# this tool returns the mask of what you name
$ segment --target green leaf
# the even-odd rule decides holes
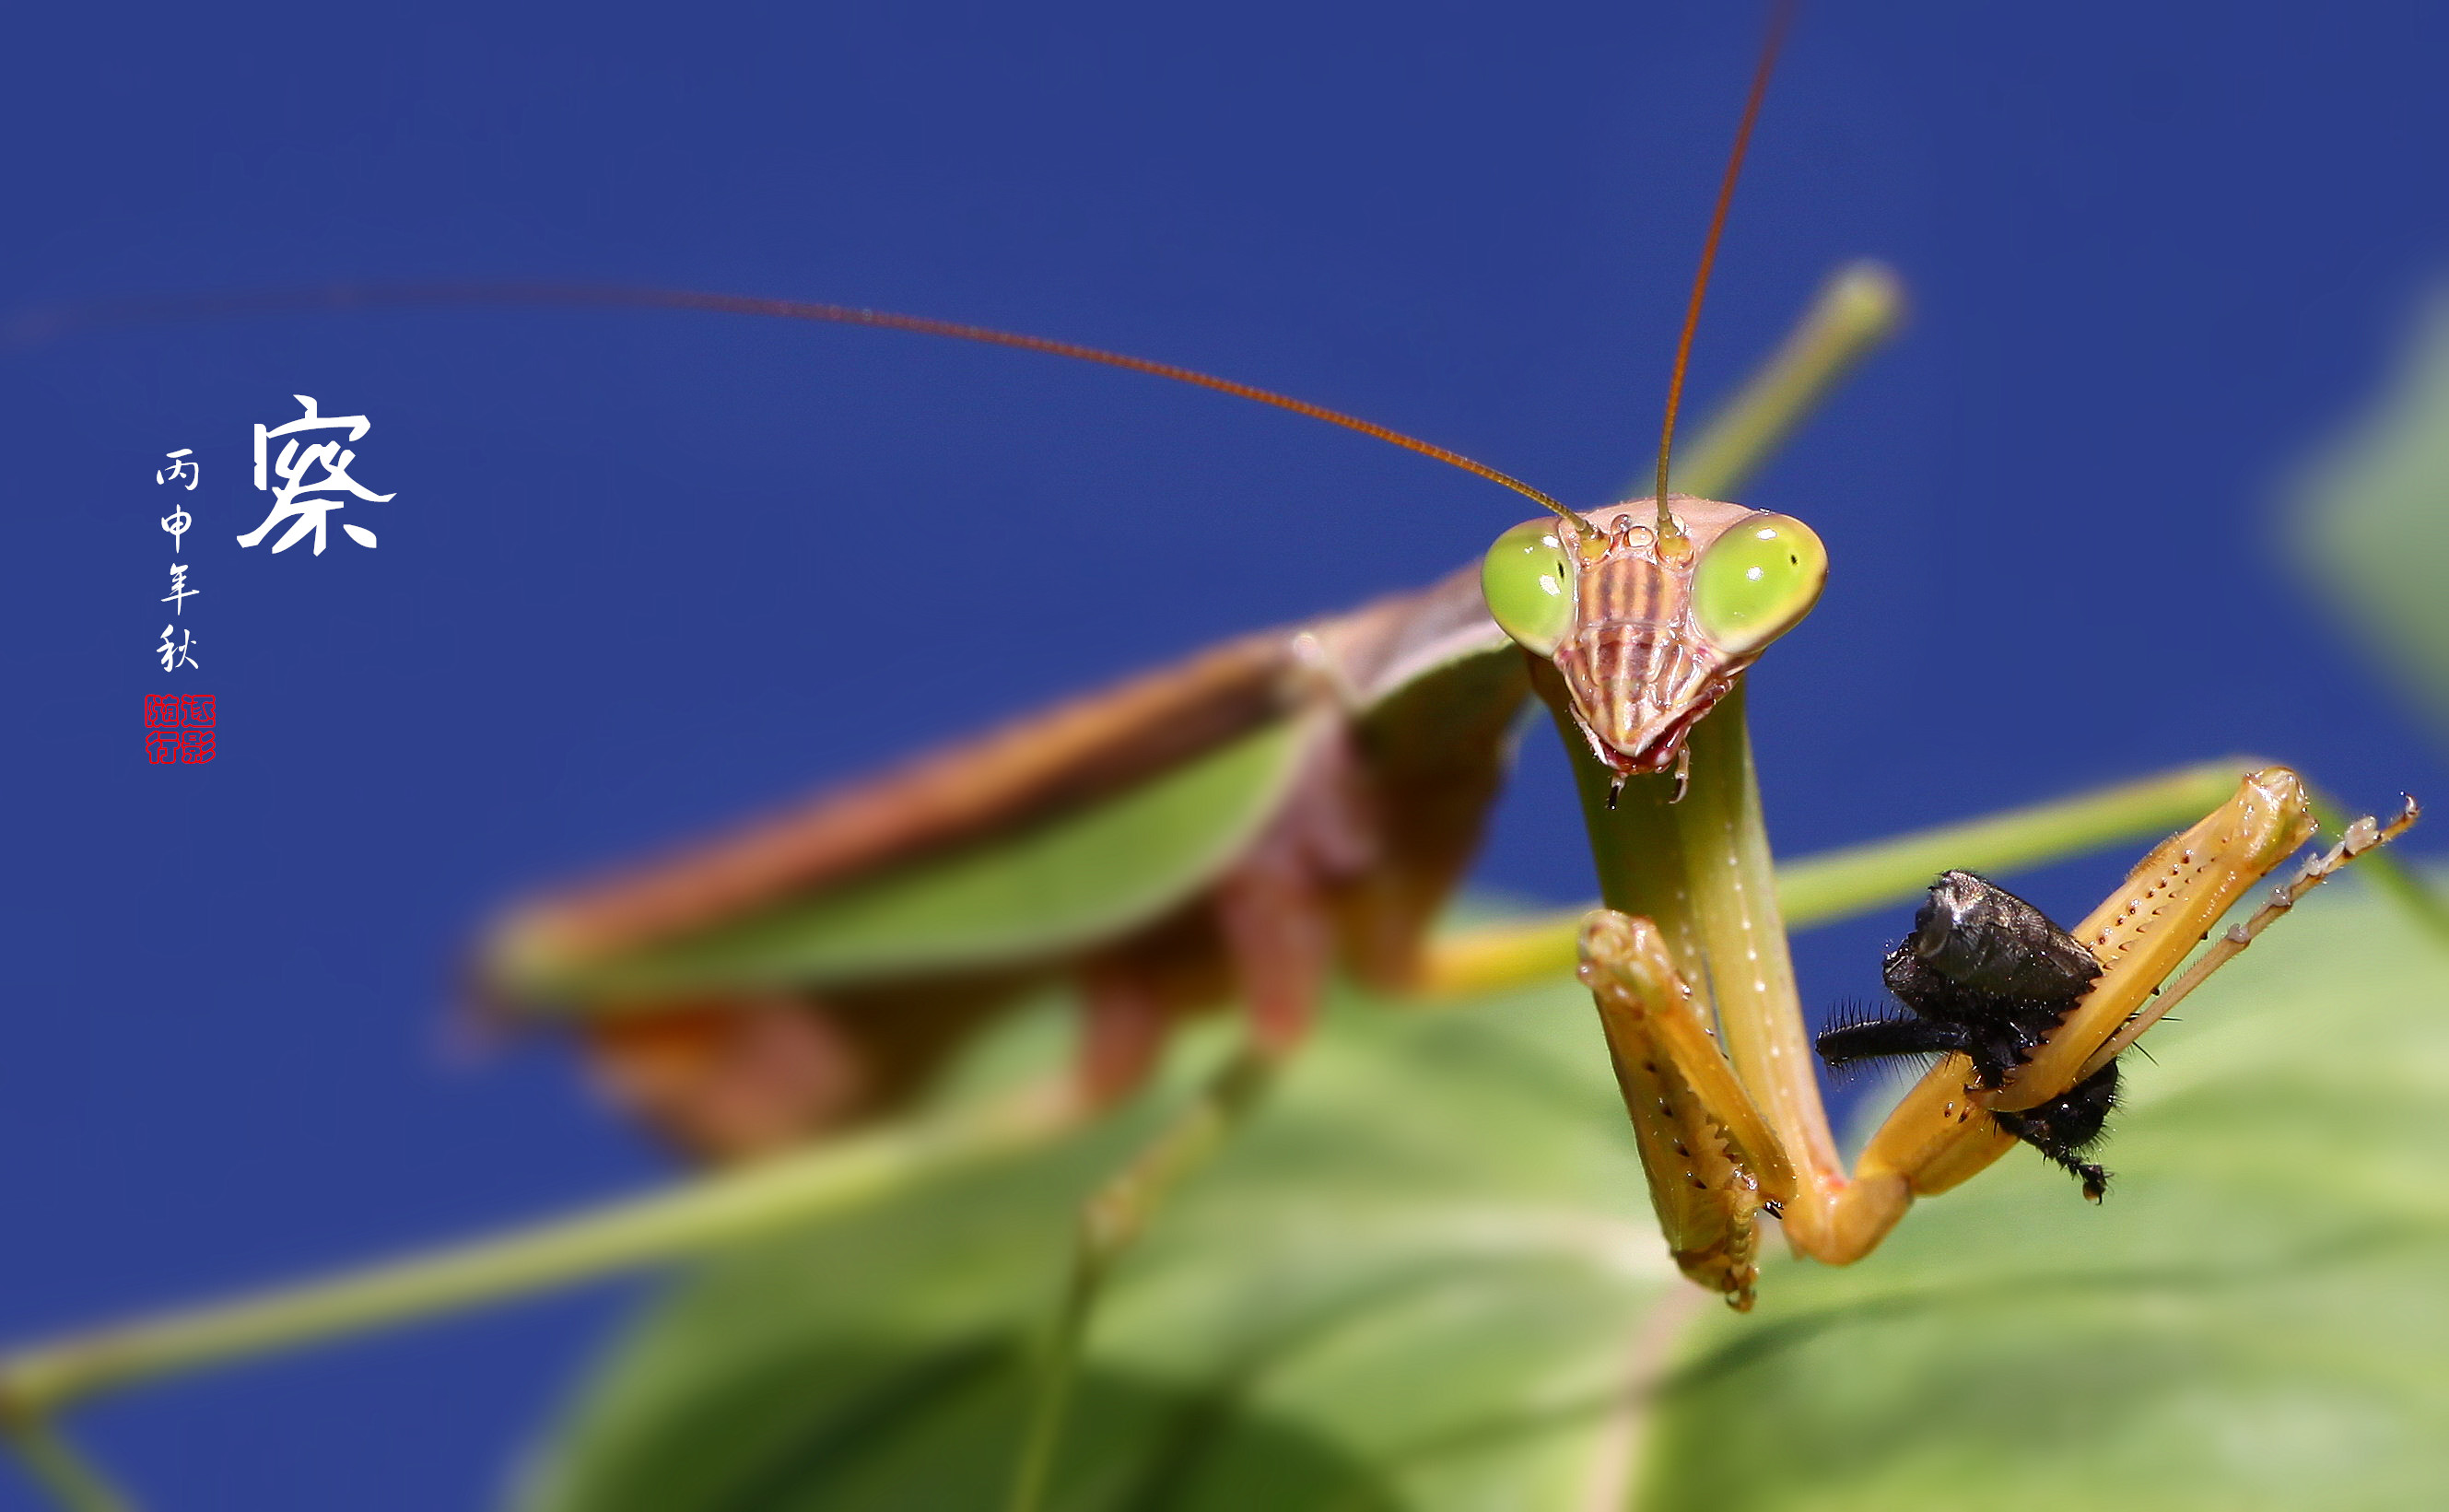
[[[2307,563],[2336,607],[2424,706],[2439,728],[2449,731],[2449,595],[2440,591],[2443,571],[2449,571],[2449,293],[2442,294],[2420,324],[2401,374],[2391,389],[2316,468],[2303,491],[2297,523],[2298,558]]]
[[[1254,1120],[1187,1183],[1122,1266],[1096,1322],[1051,1503],[1064,1508],[1475,1505],[1532,1487],[1548,1502],[1572,1496],[1601,1441],[1622,1434],[1615,1384],[1649,1307],[1673,1281],[1651,1221],[1588,998],[1569,983],[1457,1011],[1404,1013],[1341,1002]],[[521,1503],[541,1510],[996,1506],[1019,1443],[1026,1391],[1059,1290],[1073,1205],[1175,1099],[1179,1084],[1089,1138],[728,1259],[680,1284],[606,1365]],[[1223,1026],[1184,1060],[1214,1060]]]
[[[1670,1276],[1587,998],[1569,983],[1434,1013],[1340,1003],[1254,1120],[1182,1190],[1118,1270],[1094,1326],[1050,1503],[1060,1509],[1575,1507],[1625,1504],[1617,1489],[1639,1473],[1656,1508],[2406,1507],[2449,1480],[2449,959],[2394,909],[2343,884],[2316,897],[2150,1038],[2160,1063],[2134,1062],[2106,1160],[2121,1173],[2105,1207],[2084,1205],[2067,1177],[2020,1150],[1963,1191],[1922,1204],[1883,1250],[1851,1270],[1775,1264],[1751,1316],[1728,1315]],[[1060,1281],[1074,1203],[1179,1096],[1182,1081],[1072,1142],[726,1258],[680,1281],[609,1356],[530,1475],[519,1504],[532,1512],[998,1506]],[[1182,1070],[1221,1051],[1221,1027]]]

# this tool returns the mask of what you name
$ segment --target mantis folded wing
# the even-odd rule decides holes
[[[1082,988],[1088,1018],[1086,1077],[1100,1096],[1135,1085],[1173,1018],[1238,989],[1263,1039],[1280,1049],[1297,1039],[1335,962],[1378,984],[1401,986],[1417,969],[1422,939],[1475,849],[1527,688],[1521,658],[1480,609],[1475,573],[1303,628],[1240,639],[1198,659],[1009,728],[632,875],[548,899],[511,915],[488,947],[486,979],[501,1000],[569,1004],[588,1015],[618,1074],[644,1087],[653,1056],[668,1063],[760,1019],[826,1036],[866,1083],[825,1099],[788,1082],[704,1097],[668,1078],[657,1108],[686,1142],[717,1153],[743,1153],[897,1100],[976,1019],[1045,981],[1068,977]]]

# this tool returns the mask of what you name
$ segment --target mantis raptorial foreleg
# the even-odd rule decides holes
[[[1663,1227],[1685,1274],[1742,1308],[1750,1307],[1756,1212],[1777,1212],[1796,1251],[1836,1265],[1868,1254],[1919,1196],[1947,1191],[1996,1159],[2023,1135],[2049,1149],[2047,1113],[2101,1073],[2156,1017],[2150,1000],[2224,913],[2313,834],[2312,807],[2301,779],[2282,766],[2250,773],[2211,814],[2154,848],[2072,937],[2097,961],[2088,985],[2022,1060],[1991,1076],[1965,1053],[1950,1054],[1919,1082],[1878,1131],[1850,1174],[1841,1168],[1814,1078],[1773,892],[1764,864],[1766,845],[1737,699],[1691,738],[1691,796],[1680,804],[1659,775],[1624,782],[1587,755],[1579,769],[1607,896],[1659,920],[1609,909],[1591,914],[1580,930],[1581,978],[1591,986]],[[2188,991],[2310,887],[2414,823],[2413,804],[2388,827],[2362,819],[2251,920],[2224,938],[2169,996]],[[1709,1036],[1697,1002],[1710,993],[1725,1045]],[[2055,1152],[2098,1197],[2099,1171]],[[1629,845],[1645,847],[1647,864],[1627,864]]]
[[[1654,922],[1611,910],[1591,913],[1582,931],[1580,978],[1592,993],[1668,1248],[1681,1270],[1707,1288],[1747,1299],[1755,1273],[1755,1216],[1764,1208],[1775,1210],[1793,1198],[1795,1177],[1783,1147],[1729,1065],[1712,1031],[1707,1012],[1678,971]]]

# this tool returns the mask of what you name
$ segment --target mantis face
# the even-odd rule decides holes
[[[1584,537],[1555,519],[1527,521],[1503,534],[1482,561],[1483,590],[1493,617],[1518,645],[1552,664],[1564,683],[1573,718],[1594,755],[1620,778],[1661,771],[1678,764],[1688,733],[1769,643],[1798,623],[1815,604],[1826,578],[1826,551],[1813,531],[1791,516],[1677,494],[1668,501],[1677,531],[1661,535],[1655,501],[1638,500],[1591,512]]]

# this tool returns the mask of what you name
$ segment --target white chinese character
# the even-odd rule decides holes
[[[165,626],[161,633],[161,644],[156,652],[166,673],[181,666],[201,668],[190,653],[192,636],[187,632],[178,630],[178,641],[173,642],[174,626]]]
[[[280,488],[272,489],[267,474],[268,438],[307,431],[346,428],[351,441],[361,438],[371,427],[366,417],[319,417],[315,397],[299,395],[294,397],[303,406],[303,417],[270,430],[255,425],[255,487],[276,493],[274,508],[255,531],[236,537],[243,548],[259,544],[273,526],[287,518],[295,521],[271,549],[278,554],[313,531],[315,554],[321,554],[325,546],[328,513],[345,507],[342,500],[299,497],[329,490],[344,491],[362,500],[382,502],[396,495],[372,494],[347,475],[356,456],[336,439],[302,448],[295,438],[286,442],[269,470],[282,480]],[[375,533],[351,523],[341,527],[351,539],[370,549],[377,545]],[[321,475],[310,480],[305,475],[312,467],[321,467]]]
[[[187,564],[172,564],[170,568],[172,592],[159,601],[174,602],[174,613],[183,614],[184,598],[197,595],[202,591],[189,589],[186,585]]]
[[[174,536],[174,554],[179,551],[183,533],[192,527],[191,516],[183,509],[175,509],[173,514],[161,519],[161,528]]]
[[[164,454],[173,463],[168,469],[156,471],[156,485],[167,482],[177,482],[183,476],[186,490],[193,493],[200,479],[200,464],[192,461],[179,460],[192,456],[192,450],[183,448]]]

